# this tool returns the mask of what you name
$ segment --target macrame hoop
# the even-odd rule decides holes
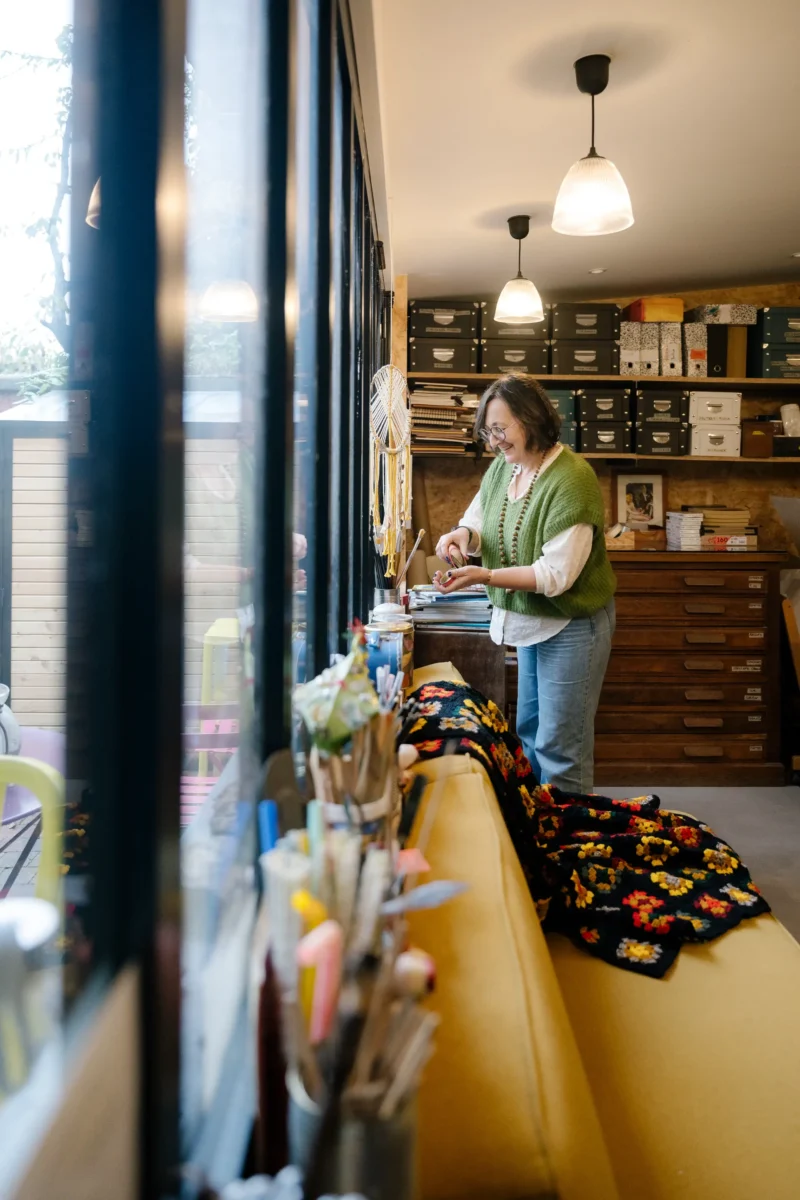
[[[404,530],[411,527],[411,486],[412,476],[410,424],[406,381],[402,372],[390,365],[381,368],[372,379],[370,396],[369,423],[372,445],[370,460],[370,486],[372,535],[377,552],[387,559],[385,577],[396,577]]]

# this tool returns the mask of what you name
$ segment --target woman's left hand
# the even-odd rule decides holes
[[[433,582],[438,592],[445,594],[450,594],[476,584],[487,584],[490,572],[485,568],[471,565],[452,569],[446,572],[436,572],[433,577]]]

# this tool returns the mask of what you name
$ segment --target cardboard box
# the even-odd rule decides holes
[[[669,389],[648,389],[636,391],[636,419],[638,423],[679,424],[689,422],[689,394],[685,391]]]
[[[562,340],[617,341],[620,336],[620,321],[621,311],[619,305],[597,303],[575,304],[555,304],[552,315],[552,338]]]
[[[609,422],[630,421],[632,417],[632,390],[628,388],[620,389],[606,388],[608,389],[587,389],[580,392],[578,397],[579,417],[581,423],[602,421]]]
[[[580,429],[580,444],[582,453],[607,453],[612,455],[619,453],[628,453],[632,452],[633,432],[632,422],[625,422],[581,422]]]
[[[559,438],[560,442],[565,445],[574,450],[578,450],[578,425],[576,421],[573,420],[569,421],[563,421],[561,426]]]
[[[549,387],[545,389],[552,405],[564,422],[575,422],[577,418],[577,392],[572,389],[554,389]]]
[[[742,392],[691,391],[689,395],[689,420],[692,425],[697,425],[713,423],[728,425],[739,424],[741,420]]]
[[[549,346],[546,342],[530,340],[516,341],[491,340],[481,342],[481,374],[503,374],[512,372],[539,375],[548,373],[549,357]]]
[[[740,457],[741,439],[741,426],[715,423],[709,423],[692,426],[690,455],[704,457],[719,457],[736,458]]]
[[[689,425],[685,423],[660,424],[644,421],[637,421],[635,429],[635,450],[637,454],[679,457],[687,455],[689,448]]]
[[[659,375],[664,376],[681,376],[683,372],[683,366],[681,332],[681,324],[677,322],[662,322],[658,324],[659,336]]]
[[[748,375],[757,378],[800,378],[800,344],[785,344],[763,343],[760,345],[750,346],[748,356]]]
[[[652,322],[682,322],[684,316],[683,307],[683,301],[679,298],[667,296],[653,296],[642,298],[632,303],[625,311],[624,315],[629,321]]]
[[[420,372],[445,372],[476,373],[478,369],[478,355],[479,343],[477,339],[455,340],[439,340],[431,338],[412,338],[408,340],[410,370]]]
[[[689,310],[684,315],[685,322],[710,324],[743,325],[755,325],[757,318],[757,309],[756,305],[736,304],[701,305]]]
[[[683,325],[683,373],[685,377],[707,378],[707,326],[703,323],[688,323]]]
[[[615,342],[595,342],[554,340],[551,344],[551,374],[556,375],[619,375],[619,344]]]
[[[547,341],[550,336],[550,327],[552,306],[545,306],[544,311],[545,315],[542,321],[521,325],[511,325],[495,321],[494,317],[497,301],[481,302],[480,331],[480,337],[484,340]]]
[[[772,421],[747,420],[742,422],[742,456],[748,458],[771,458],[773,453],[774,430]]]
[[[643,324],[639,322],[627,321],[622,321],[620,327],[620,375],[635,376],[639,374],[642,341],[641,336]]]
[[[800,307],[767,307],[759,311],[756,326],[755,336],[758,343],[775,343],[785,345],[796,343],[800,343]]]
[[[461,339],[478,339],[479,333],[481,306],[479,301],[437,299],[433,300],[410,300],[408,306],[408,338]]]

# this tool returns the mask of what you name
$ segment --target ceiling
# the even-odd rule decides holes
[[[800,280],[800,213],[800,78],[797,71],[800,15],[798,0],[673,0],[660,6],[637,0],[569,0],[374,0],[378,79],[393,271],[409,275],[409,296],[492,295],[515,272],[516,248],[507,234],[506,218],[516,213],[531,213],[531,234],[523,246],[523,271],[537,283],[544,300],[628,295],[726,284]],[[577,91],[572,64],[581,55],[602,52],[612,56],[609,88],[597,101],[597,149],[621,170],[631,195],[636,224],[616,235],[583,238],[558,235],[549,228],[554,201],[565,170],[589,149],[590,100]],[[589,275],[594,267],[607,267],[605,275]]]

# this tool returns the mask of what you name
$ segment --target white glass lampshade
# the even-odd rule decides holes
[[[226,280],[213,282],[204,290],[199,303],[199,315],[204,321],[216,323],[248,323],[256,321],[258,316],[258,300],[251,286],[245,280]]]
[[[494,316],[495,321],[512,325],[535,323],[544,319],[543,305],[537,289],[533,282],[520,276],[506,283],[499,297]]]
[[[553,230],[566,235],[587,236],[609,234],[624,230],[634,223],[631,201],[625,182],[613,162],[592,152],[574,164],[563,179],[556,201],[552,223]]]
[[[101,183],[99,178],[92,191],[90,198],[85,220],[88,225],[93,228],[98,229],[100,225],[101,205]]]

